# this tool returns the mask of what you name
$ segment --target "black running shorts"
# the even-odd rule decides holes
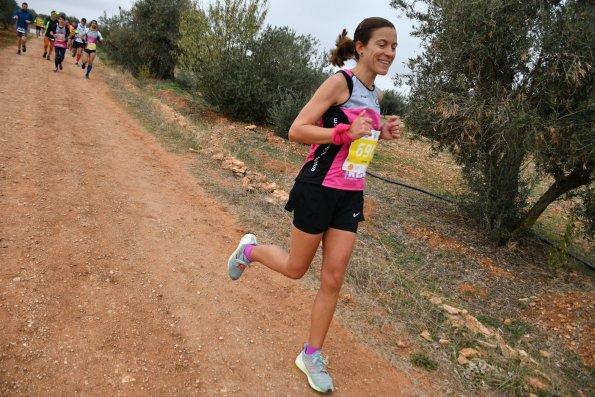
[[[325,232],[329,227],[356,233],[359,222],[364,220],[363,211],[363,191],[352,191],[329,188],[319,185],[301,182],[296,182],[291,191],[285,209],[294,212],[293,225],[301,231],[311,234],[317,234]]]

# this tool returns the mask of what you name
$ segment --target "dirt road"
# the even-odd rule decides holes
[[[315,395],[293,361],[307,335],[309,311],[314,292],[258,266],[239,282],[230,282],[224,269],[227,257],[244,231],[229,212],[206,194],[187,170],[191,159],[167,152],[110,96],[99,65],[88,82],[68,55],[62,72],[52,73],[53,63],[41,58],[41,40],[31,39],[26,53],[18,57],[13,46],[0,51],[0,395],[181,395],[294,396]],[[436,396],[421,375],[402,373],[380,357],[357,343],[352,335],[335,320],[326,347],[339,396]]]

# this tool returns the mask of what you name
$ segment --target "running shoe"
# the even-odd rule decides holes
[[[21,55],[21,51],[20,48],[17,52],[17,55]]]
[[[47,54],[47,50],[46,52],[45,50],[42,56],[42,58],[45,58]]]
[[[328,362],[319,350],[311,355],[305,354],[306,344],[304,344],[304,348],[294,361],[296,365],[307,377],[309,385],[315,390],[321,393],[330,393],[334,390],[332,379],[329,374],[326,367]]]
[[[49,56],[48,54],[46,59],[49,61],[50,59],[50,54]]]
[[[89,75],[87,74],[85,74],[85,79],[88,79],[86,80],[90,79]]]
[[[256,236],[252,234],[245,234],[241,239],[236,249],[229,258],[228,263],[228,274],[232,280],[236,280],[240,278],[244,270],[252,263],[248,259],[244,254],[244,250],[248,244],[257,245]]]
[[[57,72],[58,72],[58,68],[57,67],[52,71]]]
[[[76,61],[75,66],[79,66],[79,63],[77,62]]]
[[[22,52],[26,52],[26,47],[24,44],[22,47]]]
[[[62,70],[63,70],[63,67],[61,63],[59,65],[59,69]]]
[[[82,69],[85,69],[86,65],[87,64],[83,62],[81,66]]]

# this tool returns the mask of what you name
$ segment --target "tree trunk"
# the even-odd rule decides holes
[[[510,238],[515,238],[525,231],[531,228],[548,206],[559,197],[568,192],[581,186],[586,185],[593,181],[589,170],[576,169],[568,175],[560,180],[556,181],[539,199],[517,224],[511,234]]]

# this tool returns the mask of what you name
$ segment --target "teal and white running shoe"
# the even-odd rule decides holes
[[[244,271],[251,263],[248,259],[244,254],[244,250],[246,246],[250,244],[255,245],[257,244],[256,237],[254,234],[245,234],[241,239],[238,246],[234,252],[230,255],[228,262],[228,274],[232,280],[236,280],[240,278]]]
[[[296,365],[307,377],[309,385],[315,390],[322,393],[330,393],[334,390],[332,379],[326,368],[327,360],[319,350],[311,355],[307,355],[305,352],[306,345],[305,343],[304,348],[294,361]]]

